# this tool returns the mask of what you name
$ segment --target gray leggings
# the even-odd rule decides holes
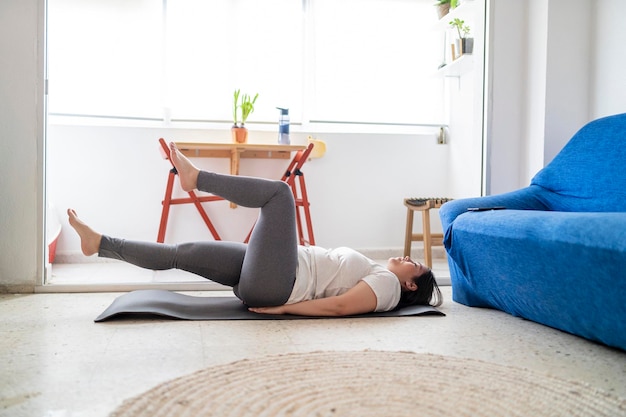
[[[249,306],[271,306],[284,304],[288,299],[293,288],[297,266],[297,238],[295,216],[295,206],[292,192],[285,182],[251,177],[226,175],[201,171],[197,183],[198,190],[212,193],[241,206],[260,208],[260,213],[248,244],[223,241],[208,241],[178,244],[167,244],[131,241],[103,236],[98,256],[122,260],[141,267],[154,270],[181,269],[233,288],[236,295]]]

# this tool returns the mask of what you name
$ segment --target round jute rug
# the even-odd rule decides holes
[[[473,416],[626,416],[626,401],[583,384],[565,381],[526,370],[473,360],[429,354],[377,351],[356,352],[318,352],[280,355],[241,361],[213,367],[164,383],[141,395],[124,402],[112,415],[116,417],[207,416],[225,417],[302,416],[336,417],[351,416],[365,417],[372,416]]]

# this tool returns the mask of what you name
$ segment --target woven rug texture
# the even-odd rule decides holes
[[[581,383],[563,380],[527,370],[468,359],[429,354],[381,351],[359,351],[355,352],[320,352],[289,354],[245,360],[212,367],[164,383],[138,396],[125,401],[110,415],[114,417],[208,416],[227,417],[314,416],[318,417],[421,416],[490,416],[612,416],[626,416],[626,400]]]

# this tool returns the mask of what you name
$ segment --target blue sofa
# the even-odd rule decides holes
[[[533,178],[529,186],[512,192],[490,196],[453,200],[443,205],[439,212],[444,232],[444,243],[448,256],[454,301],[470,306],[493,308],[626,351],[626,113],[593,120],[576,133],[556,157]],[[504,210],[468,211],[471,207],[489,207],[504,206]]]

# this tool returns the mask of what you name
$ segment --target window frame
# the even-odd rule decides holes
[[[366,132],[408,134],[421,133],[430,133],[443,127],[447,127],[448,113],[446,108],[441,120],[433,123],[371,122],[343,120],[318,120],[311,117],[310,110],[305,103],[312,97],[314,86],[313,78],[310,73],[310,64],[315,58],[311,55],[312,29],[310,19],[305,19],[303,31],[303,61],[302,108],[302,120],[292,119],[292,132],[324,132],[353,133]],[[172,117],[164,106],[160,117],[145,117],[62,113],[48,112],[49,122],[55,124],[142,127],[162,127],[176,129],[196,129],[225,130],[231,127],[233,121],[224,119],[205,119],[179,118]],[[255,120],[250,119],[245,125],[251,130],[262,131],[275,131],[275,122]],[[315,0],[302,0],[303,13],[307,13]],[[439,77],[443,85],[442,91],[445,105],[448,92],[447,84],[442,77]],[[164,44],[167,40],[163,38],[160,43]],[[167,5],[167,0],[163,0],[163,4]],[[432,75],[436,74],[435,68]]]

